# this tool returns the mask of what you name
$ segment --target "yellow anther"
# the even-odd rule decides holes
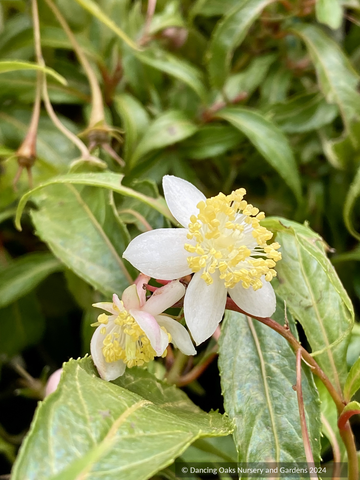
[[[277,241],[270,245],[266,243],[273,237],[272,233],[260,225],[260,221],[266,216],[252,205],[247,203],[243,198],[246,193],[245,189],[239,189],[226,196],[222,193],[198,203],[197,207],[199,211],[198,215],[192,215],[190,219],[188,238],[196,240],[196,245],[185,244],[185,249],[189,252],[197,255],[187,257],[189,267],[194,273],[201,272],[201,277],[209,286],[213,281],[212,275],[218,270],[226,288],[232,288],[240,282],[245,289],[251,287],[255,290],[261,288],[263,279],[270,282],[277,273],[273,269],[277,261],[281,259],[281,253],[277,251],[280,247]]]
[[[103,313],[98,316],[98,322],[101,324],[105,324],[105,326],[108,322],[108,316],[104,313]]]

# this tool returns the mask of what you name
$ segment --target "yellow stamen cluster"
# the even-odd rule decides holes
[[[260,289],[262,285],[261,277],[264,276],[266,281],[270,281],[277,274],[273,268],[281,257],[281,253],[277,251],[280,247],[279,243],[266,244],[272,237],[272,233],[260,225],[260,221],[265,217],[264,213],[244,200],[245,189],[241,188],[226,196],[222,193],[198,203],[199,215],[191,215],[187,238],[194,241],[185,245],[185,249],[194,255],[187,257],[188,265],[194,273],[202,270],[202,277],[208,285],[214,282],[212,276],[218,268],[218,270],[226,288],[233,288],[239,281],[245,289],[251,287],[255,290]]]
[[[125,363],[128,368],[135,366],[141,366],[151,361],[157,355],[144,331],[139,326],[133,317],[125,310],[119,313],[114,322],[114,326],[104,339],[102,350],[105,360],[109,363],[121,360]],[[98,318],[98,324],[108,324],[108,316],[102,313]],[[164,327],[160,327],[167,333],[170,342],[171,336]],[[107,330],[104,326],[100,332],[105,335]],[[165,357],[167,353],[166,349],[162,356]]]

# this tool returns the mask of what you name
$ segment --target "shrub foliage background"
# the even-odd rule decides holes
[[[321,313],[332,342],[344,340],[336,350],[344,384],[346,347],[348,368],[357,360],[360,348],[360,328],[356,323],[350,336],[353,308],[330,263],[319,272],[308,259],[324,258],[326,249],[358,313],[360,293],[359,207],[357,201],[360,191],[360,95],[358,89],[360,66],[360,3],[356,0],[279,1],[261,0],[221,0],[173,1],[157,0],[153,17],[146,2],[125,0],[39,0],[39,41],[34,40],[33,2],[4,0],[0,5],[0,266],[0,361],[1,371],[0,448],[6,473],[28,428],[48,374],[70,358],[87,354],[96,314],[90,304],[124,290],[137,273],[121,256],[131,238],[146,230],[170,225],[171,217],[159,192],[162,175],[170,173],[191,181],[208,196],[245,186],[248,200],[270,215],[305,223],[324,238],[327,244],[314,253],[306,244],[312,233],[295,230],[294,237],[283,232],[274,219],[268,226],[279,234],[289,249],[304,242],[303,259],[309,270],[302,274],[280,266],[279,278],[294,278],[293,291],[290,280],[276,290],[282,299],[294,298],[298,278],[315,278],[309,288],[321,307],[323,292],[332,284],[331,311]],[[167,466],[178,456],[215,461],[232,459],[230,437],[220,437],[232,432],[230,421],[213,412],[214,419],[199,415],[190,438],[168,439],[168,454],[136,471],[134,478],[149,478],[163,468],[163,478],[173,478]],[[15,470],[15,478],[38,478],[50,478],[46,465],[40,477],[29,439]],[[305,384],[310,399],[307,413],[312,420],[314,455],[320,457],[318,399],[309,373]],[[65,399],[76,374],[97,389],[89,360],[68,363],[68,382],[57,395]],[[325,345],[317,336],[318,324],[296,310],[297,296],[289,311],[301,324],[314,351]],[[108,437],[87,452],[98,469],[105,468],[95,460],[109,451],[108,461],[123,448],[121,439],[114,445]],[[144,381],[156,382],[155,378],[130,371],[120,382],[127,408],[147,396],[130,388],[132,375],[144,375]],[[57,464],[51,468],[51,478],[75,478],[87,466],[85,452],[82,460],[65,467]],[[211,384],[199,381],[187,390],[197,404],[203,401],[193,392],[207,392],[206,409],[222,407],[217,398],[211,399]],[[281,459],[300,458],[292,439],[283,438]],[[323,413],[334,426],[336,419],[326,393],[319,386]],[[174,413],[190,424],[198,407],[183,399],[184,411]],[[251,435],[237,418],[237,431],[246,432],[236,443],[246,450],[246,437]],[[225,395],[228,357],[220,361]],[[322,457],[331,459],[328,440],[322,439]],[[37,131],[33,107],[42,95]],[[199,435],[214,435],[214,440],[202,440],[185,450]],[[50,399],[37,418],[46,417],[53,407]],[[173,419],[174,412],[162,411],[165,425]],[[173,390],[169,401],[179,402],[180,390]],[[126,465],[120,476],[108,478],[131,478]],[[243,325],[241,335],[246,336],[252,327]],[[100,432],[87,432],[89,443]],[[271,356],[271,348],[264,343],[264,353]],[[102,409],[105,420],[108,406],[104,400]],[[19,200],[17,227],[13,224]],[[292,381],[278,378],[279,386]],[[242,365],[249,361],[245,351]],[[316,280],[323,279],[324,291]]]

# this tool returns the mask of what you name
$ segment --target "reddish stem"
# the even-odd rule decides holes
[[[356,414],[360,414],[360,410],[348,410],[350,411],[343,412],[340,416],[338,420],[338,426],[339,430],[344,430],[348,421],[352,416]]]

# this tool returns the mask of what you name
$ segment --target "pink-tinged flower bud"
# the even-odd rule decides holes
[[[63,368],[59,368],[61,369],[56,370],[49,378],[46,385],[45,392],[45,397],[49,395],[55,391],[56,390],[60,380]]]

